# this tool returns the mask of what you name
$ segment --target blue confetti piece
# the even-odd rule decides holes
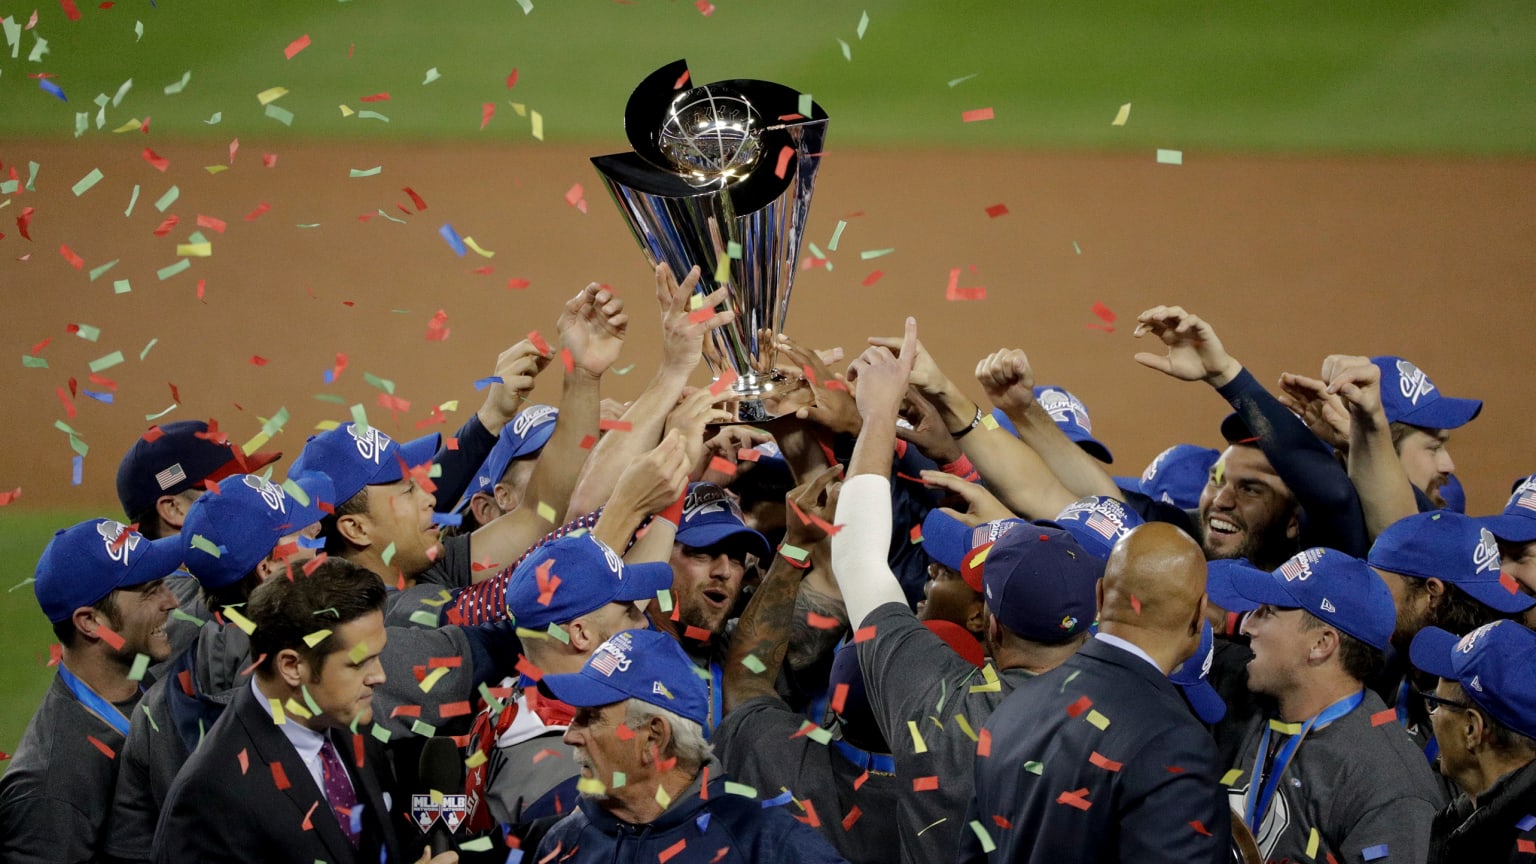
[[[1380,844],[1380,845],[1369,847],[1362,849],[1362,858],[1366,861],[1372,861],[1387,857],[1388,853],[1388,848],[1387,844]]]
[[[524,857],[524,852],[520,849],[509,850],[509,854],[504,864],[521,864]]]
[[[434,512],[431,519],[433,524],[452,526],[460,526],[462,523],[462,514],[448,513],[440,513]]]
[[[107,392],[93,392],[81,387],[81,392],[86,396],[104,404],[114,404],[115,397],[113,393]]]
[[[499,376],[492,376],[478,379],[474,383],[474,390],[481,391],[494,384],[499,384],[504,383],[503,379]]]
[[[40,89],[54,96],[60,100],[65,102],[69,101],[61,88],[51,80],[43,77],[39,82]]]
[[[1516,822],[1517,829],[1522,832],[1528,832],[1536,827],[1536,815],[1528,814]]]
[[[707,832],[710,821],[711,814],[706,811],[696,818],[695,822],[702,834]]]
[[[780,795],[773,798],[762,801],[760,806],[764,809],[785,805],[789,803],[793,800],[793,794],[789,791],[785,791]]]
[[[81,485],[83,478],[83,457],[76,455],[72,459],[72,477],[71,481],[72,485]]]
[[[329,384],[334,383],[335,377],[334,370],[329,368],[323,371],[323,379],[324,383]]]
[[[318,536],[311,538],[301,536],[296,539],[297,544],[300,548],[318,550],[324,549],[326,542],[324,536]]]
[[[454,229],[450,224],[446,223],[439,228],[439,233],[458,256],[463,258],[467,253],[467,247]]]

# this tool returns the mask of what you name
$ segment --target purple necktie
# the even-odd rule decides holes
[[[356,795],[344,765],[331,741],[327,738],[320,751],[325,795],[343,831],[355,849],[359,844],[360,837],[351,816],[358,804]]]

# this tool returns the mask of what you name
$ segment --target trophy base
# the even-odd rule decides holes
[[[815,402],[814,391],[803,378],[776,371],[769,376],[758,376],[751,380],[739,378],[727,391],[734,397],[722,407],[733,414],[733,419],[710,424],[715,427],[722,426],[766,423],[781,417],[787,416]]]

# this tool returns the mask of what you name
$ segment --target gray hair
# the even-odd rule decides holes
[[[659,706],[632,698],[628,700],[626,725],[637,729],[654,718],[659,717],[667,722],[671,730],[671,744],[667,755],[674,757],[682,764],[689,767],[696,767],[705,763],[713,753],[712,746],[705,738],[700,724]]]

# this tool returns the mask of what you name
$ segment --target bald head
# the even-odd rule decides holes
[[[1202,550],[1188,535],[1169,524],[1153,522],[1137,527],[1114,545],[1100,587],[1100,626],[1103,631],[1134,641],[1156,657],[1160,652],[1173,657],[1170,666],[1182,661],[1192,649],[1191,636],[1197,644],[1205,597],[1206,561]]]

